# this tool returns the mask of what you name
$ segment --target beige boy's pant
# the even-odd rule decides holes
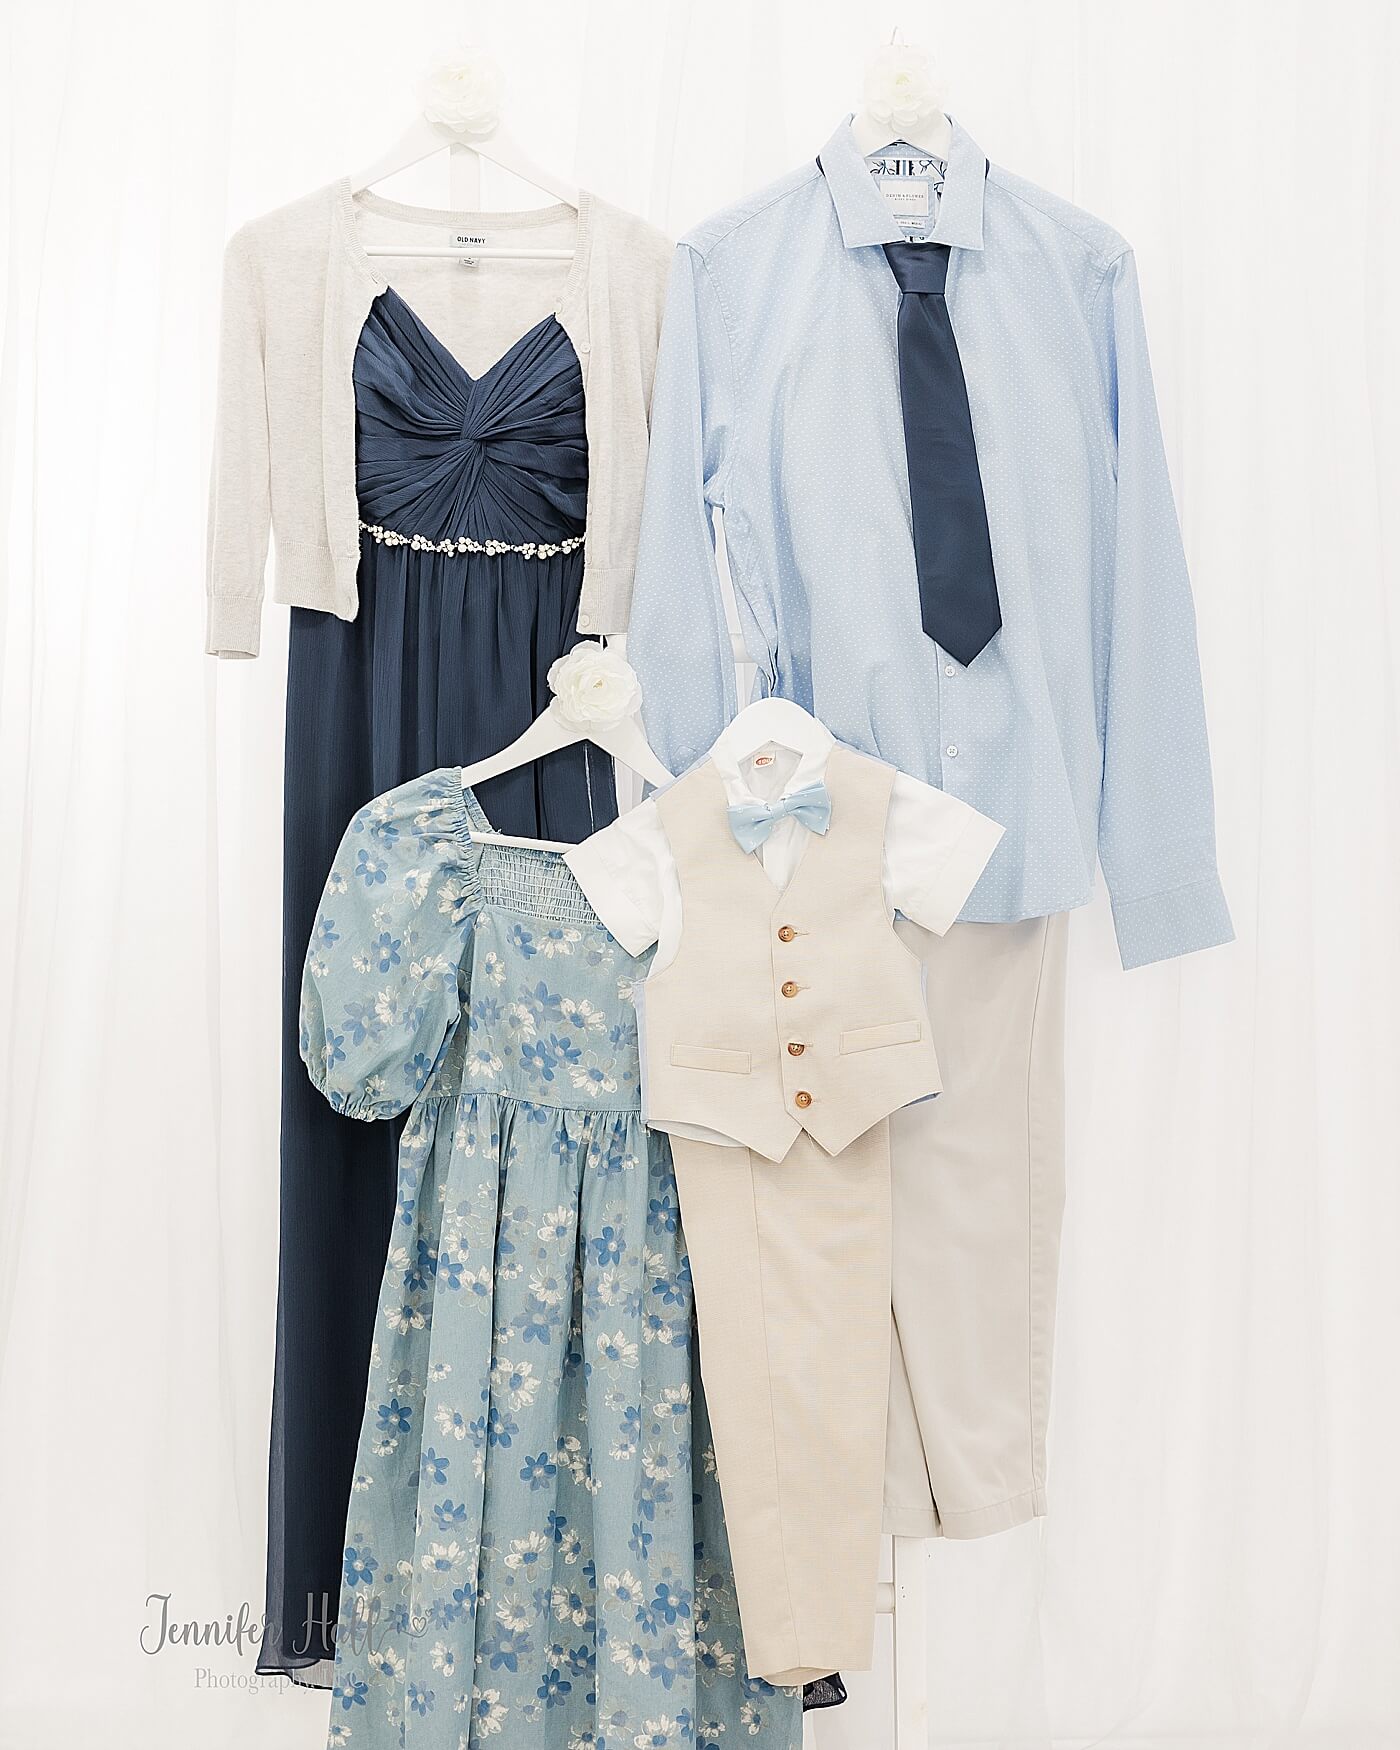
[[[901,921],[900,933],[927,966],[927,998],[945,1091],[936,1099],[903,1109],[833,1158],[803,1134],[779,1165],[743,1149],[671,1138],[695,1293],[700,1355],[750,1675],[783,1684],[870,1666],[879,1530],[900,1535],[972,1537],[1008,1528],[1045,1511],[1045,1452],[1064,1178],[1063,1079],[1066,914],[1013,924],[957,924],[941,939]]]
[[[890,1181],[887,1125],[882,1122],[834,1158],[803,1133],[780,1164],[743,1149],[671,1137],[683,1225],[694,1284],[701,1370],[709,1412],[749,1675],[777,1684],[801,1684],[839,1669],[866,1669],[871,1664],[890,1356]]]
[[[1064,1006],[1068,913],[1009,924],[956,924],[941,939],[901,920],[898,932],[926,965],[928,1005],[944,1088],[938,1099],[902,1109],[891,1118],[894,1340],[888,1425],[884,1529],[898,1535],[970,1538],[1006,1529],[1046,1511],[1045,1454],[1062,1210],[1064,1201]]]

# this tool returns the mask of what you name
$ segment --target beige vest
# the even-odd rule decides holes
[[[679,1122],[715,1130],[774,1161],[782,1160],[803,1128],[830,1154],[837,1154],[888,1114],[941,1088],[924,996],[921,965],[895,934],[882,886],[882,853],[894,769],[839,745],[830,755],[825,778],[833,807],[826,835],[809,834],[793,878],[784,891],[773,887],[756,856],[742,851],[729,830],[725,785],[709,759],[655,797],[678,873],[682,914],[680,946],[671,964],[649,978],[644,993],[647,1118],[655,1127]]]

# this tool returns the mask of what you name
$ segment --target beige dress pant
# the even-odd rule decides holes
[[[882,1494],[884,1531],[901,1535],[973,1537],[1011,1527],[1045,1511],[1045,1448],[1064,1181],[1063,1057],[1066,915],[1005,925],[955,924],[942,939],[901,921],[898,930],[927,966],[927,1000],[945,1091],[938,1097],[901,1110],[834,1157],[803,1134],[781,1164],[742,1149],[671,1138],[695,1294],[700,1353],[750,1676],[791,1684],[870,1665]]]
[[[866,1669],[871,1664],[889,1378],[891,1225],[888,1126],[883,1121],[835,1157],[802,1132],[781,1164],[747,1150],[671,1137],[681,1212],[694,1285],[701,1371],[710,1418],[749,1675],[776,1684],[802,1684],[840,1669]]]
[[[926,965],[927,1000],[945,1091],[936,1099],[903,1109],[891,1118],[894,1334],[887,1442],[884,1529],[900,1535],[970,1538],[1006,1529],[1046,1511],[1045,1448],[1064,1186],[1064,1002],[1068,914],[1008,924],[955,924],[941,939],[901,920],[898,932]]]

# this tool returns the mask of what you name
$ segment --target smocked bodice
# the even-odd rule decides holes
[[[559,853],[491,843],[491,830],[473,795],[466,791],[462,803],[473,855],[460,874],[459,907],[474,919],[464,951],[471,963],[462,1021],[427,1093],[485,1092],[519,1099],[545,1118],[551,1108],[633,1112],[640,1108],[640,1065],[631,989],[645,977],[650,954],[635,959],[604,928]]]

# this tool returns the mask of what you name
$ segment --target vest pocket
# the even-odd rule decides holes
[[[856,1053],[876,1048],[920,1041],[922,1034],[922,1024],[918,1019],[877,1025],[843,1031],[840,1036],[839,1050],[841,1054]]]
[[[670,1061],[672,1066],[737,1074],[749,1074],[751,1070],[751,1054],[745,1051],[674,1044],[670,1047]]]

